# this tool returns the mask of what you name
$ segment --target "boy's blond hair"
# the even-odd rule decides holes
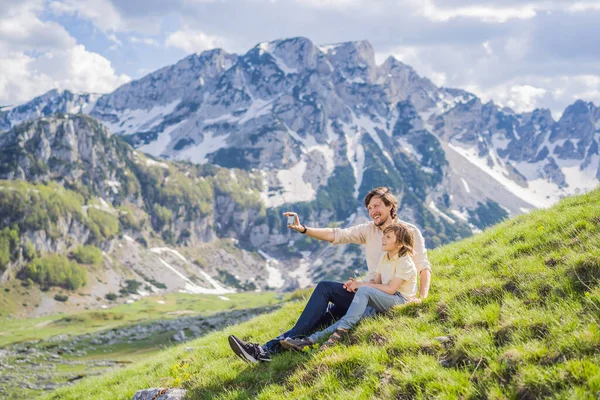
[[[393,232],[396,237],[396,244],[402,246],[398,254],[399,258],[406,255],[414,255],[414,238],[412,233],[408,227],[404,224],[395,222],[397,223],[393,223],[384,229],[383,233],[384,235],[389,232]]]

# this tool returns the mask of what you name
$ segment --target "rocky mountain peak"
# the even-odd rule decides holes
[[[66,90],[53,89],[46,93],[33,99],[29,102],[22,105],[17,106],[0,116],[0,131],[4,130],[8,130],[12,127],[22,122],[29,121],[41,117],[49,116],[56,113],[89,113],[96,100],[102,95],[91,93],[79,93]]]
[[[372,83],[376,80],[377,74],[377,69],[375,61],[375,53],[372,45],[367,40],[362,41],[346,42],[321,46],[318,47],[327,55],[327,58],[340,73],[340,78],[351,82],[362,83]]]
[[[118,112],[127,109],[134,109],[149,110],[157,105],[166,107],[171,111],[180,100],[207,84],[232,66],[237,60],[237,56],[216,48],[199,54],[193,54],[181,60],[176,64],[162,68],[144,77],[121,86],[111,94],[102,96],[97,102],[92,112],[93,116],[107,120],[118,120]]]
[[[590,102],[586,102],[579,100],[567,107],[560,119],[553,127],[549,139],[551,143],[560,142],[555,149],[555,153],[559,158],[568,159],[582,159],[595,136],[599,136],[600,128],[600,109]]]
[[[316,69],[320,51],[309,39],[302,37],[296,37],[270,42],[264,42],[257,45],[260,50],[271,53],[277,59],[282,61],[284,65],[280,65],[286,72],[300,72],[306,70]]]

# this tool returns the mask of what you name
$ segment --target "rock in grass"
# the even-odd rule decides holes
[[[446,336],[437,336],[439,337],[435,337],[434,339],[443,344],[446,343],[451,342],[452,339],[450,337]]]
[[[183,389],[173,388],[175,389],[161,388],[151,388],[149,389],[141,390],[136,392],[132,400],[183,400],[187,392],[187,391]]]

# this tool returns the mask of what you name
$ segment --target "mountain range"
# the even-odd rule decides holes
[[[340,278],[362,267],[362,249],[352,246],[332,247],[289,233],[281,216],[283,210],[297,211],[307,226],[344,226],[366,220],[361,199],[373,186],[391,186],[401,199],[400,217],[420,226],[431,248],[472,234],[506,217],[553,204],[562,197],[590,190],[600,182],[600,107],[579,100],[567,107],[557,122],[545,108],[521,114],[459,89],[438,87],[392,56],[378,66],[372,45],[365,41],[319,46],[302,37],[258,44],[242,56],[216,49],[193,55],[102,95],[54,90],[22,105],[0,112],[0,178],[40,183],[55,182],[103,208],[114,209],[131,205],[150,222],[145,228],[129,229],[128,238],[155,236],[156,246],[191,248],[233,239],[236,250],[256,261],[236,284],[248,284],[252,274],[261,287],[302,286],[322,278]],[[53,247],[39,238],[36,250],[68,251],[75,244],[91,244],[89,239]],[[222,272],[199,262],[211,277],[241,276],[226,268]],[[121,220],[120,234],[95,244],[108,251],[126,231]],[[20,231],[20,237],[36,234]]]

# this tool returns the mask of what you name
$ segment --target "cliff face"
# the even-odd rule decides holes
[[[18,276],[23,277],[21,271],[31,261],[54,253],[73,258],[73,251],[81,246],[92,246],[101,249],[104,255],[101,268],[86,267],[95,279],[88,279],[87,294],[97,297],[97,305],[102,303],[104,295],[121,290],[126,280],[136,280],[150,287],[149,291],[176,290],[201,293],[224,293],[235,290],[253,290],[267,287],[269,275],[264,258],[248,250],[240,241],[249,244],[252,230],[267,230],[266,213],[258,192],[262,180],[244,171],[155,160],[135,150],[92,118],[82,115],[59,114],[17,126],[0,136],[0,217],[2,228],[0,242],[7,255],[0,260],[0,281],[5,282]]]

